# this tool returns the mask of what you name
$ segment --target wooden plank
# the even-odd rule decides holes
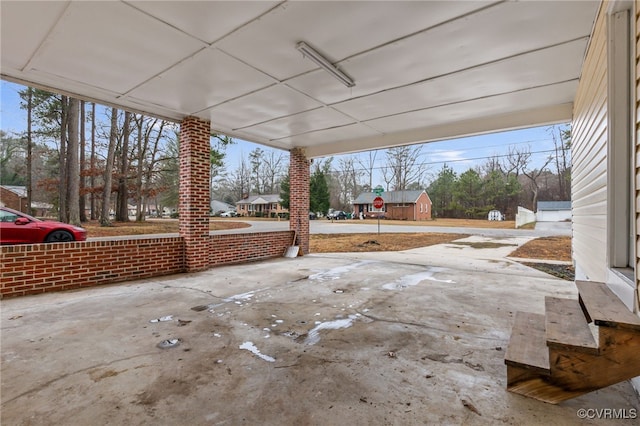
[[[553,349],[570,350],[594,354],[598,354],[598,346],[590,329],[585,317],[577,300],[573,299],[565,299],[550,297],[545,297],[545,324],[547,345]]]
[[[620,299],[603,283],[588,281],[576,281],[576,286],[578,287],[580,304],[588,320],[593,320],[596,325],[601,326],[617,328],[625,328],[640,331],[640,318],[628,309]]]
[[[511,336],[505,356],[505,365],[532,370],[539,374],[550,375],[549,356],[549,351],[546,345],[545,324],[545,320],[544,315],[522,312],[517,312],[512,330]]]

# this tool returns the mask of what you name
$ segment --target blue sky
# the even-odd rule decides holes
[[[445,163],[452,168],[459,174],[471,168],[484,163],[488,157],[507,154],[510,145],[522,147],[530,147],[534,164],[541,164],[549,154],[544,152],[535,154],[535,152],[551,150],[554,146],[552,136],[548,126],[510,131],[450,140],[425,144],[423,149],[424,157],[423,161],[424,167],[428,169],[427,174],[433,176],[440,170]],[[26,113],[19,108],[20,99],[17,92],[25,87],[9,82],[2,81],[0,85],[0,129],[8,133],[20,133],[26,129]],[[236,139],[236,144],[227,149],[227,170],[231,171],[236,168],[242,156],[247,157],[252,150],[258,147],[266,151],[272,150],[268,147]],[[376,159],[376,167],[384,167],[385,157],[383,152],[379,152]],[[337,166],[340,156],[334,156],[334,166]],[[379,178],[377,184],[384,184]]]

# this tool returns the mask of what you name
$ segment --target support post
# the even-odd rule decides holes
[[[182,122],[180,128],[180,143],[179,158],[180,162],[179,203],[178,209],[179,217],[179,232],[185,243],[185,264],[187,273],[203,270],[209,267],[210,246],[209,229],[209,211],[210,207],[209,182],[210,122],[193,117],[186,117]]]
[[[290,204],[289,208],[290,214],[290,230],[296,231],[296,243],[300,248],[301,253],[305,254],[309,253],[309,206],[310,196],[309,192],[310,188],[310,162],[306,157],[304,150],[301,148],[295,148],[290,151]]]

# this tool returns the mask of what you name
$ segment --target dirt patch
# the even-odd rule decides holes
[[[493,221],[478,219],[464,219],[441,218],[424,221],[414,221],[392,220],[382,219],[381,223],[385,225],[419,226],[446,227],[459,227],[476,228],[499,229],[515,229],[515,221]],[[365,223],[377,222],[377,219],[366,219]],[[357,223],[360,221],[356,220],[353,222]]]
[[[101,237],[118,236],[137,235],[154,234],[179,233],[179,225],[177,220],[150,220],[142,222],[113,222],[112,226],[107,227],[103,227],[96,221],[92,221],[81,224],[87,231],[88,237]],[[245,222],[237,221],[210,221],[209,230],[222,230],[244,228],[251,226]]]
[[[518,246],[515,244],[498,243],[492,242],[454,242],[450,244],[468,246],[475,249],[492,249],[510,246]]]
[[[571,261],[571,237],[567,236],[557,236],[553,237],[544,237],[533,240],[523,245],[509,255],[510,257],[536,259]]]
[[[462,234],[428,233],[389,233],[375,234],[368,233],[364,234],[315,234],[310,236],[310,252],[316,253],[355,252],[392,251],[398,251],[450,242],[459,239],[468,237],[468,235]]]
[[[555,237],[544,237],[533,240],[521,246],[509,255],[511,257],[529,259],[552,260],[564,261],[568,262],[571,261],[571,237],[565,236],[557,236]],[[573,265],[551,264],[547,263],[521,262],[525,265],[564,280],[573,281],[575,277],[575,271]]]

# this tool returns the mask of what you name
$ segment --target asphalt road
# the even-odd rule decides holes
[[[496,229],[480,228],[446,227],[423,225],[393,225],[385,224],[385,221],[380,221],[380,233],[404,233],[427,232],[450,233],[462,233],[482,236],[503,238],[516,237],[571,236],[571,222],[541,222],[536,224],[536,229],[532,230],[520,229]],[[321,219],[310,221],[310,234],[352,233],[378,233],[378,224],[376,220],[368,220],[362,221],[356,220],[332,221]],[[289,229],[289,222],[247,221],[252,227],[233,230],[213,231],[213,233],[239,233],[276,231]]]
[[[571,222],[538,222],[534,230],[516,229],[501,229],[433,226],[425,225],[390,225],[381,220],[379,229],[380,233],[422,233],[426,232],[443,233],[456,233],[497,238],[526,237],[565,236],[571,236]],[[362,233],[378,233],[378,224],[376,220],[367,220],[363,221],[357,220],[331,221],[323,219],[310,221],[310,234],[319,234]],[[281,231],[289,229],[289,221],[244,221],[252,226],[246,228],[212,231],[211,234],[225,234]],[[151,235],[133,235],[135,236],[105,237],[89,237],[88,241],[122,239],[142,239],[147,238]],[[153,237],[176,237],[177,233],[170,234],[153,234]]]

